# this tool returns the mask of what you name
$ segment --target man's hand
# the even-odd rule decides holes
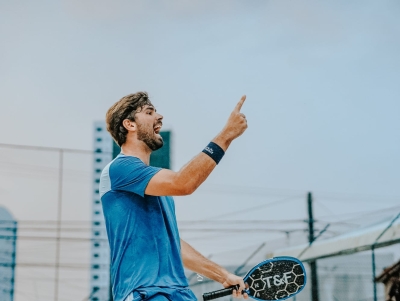
[[[230,115],[226,124],[223,129],[220,133],[213,141],[225,150],[226,150],[231,142],[235,139],[242,135],[247,128],[247,122],[246,118],[244,114],[240,112],[242,106],[246,99],[246,97],[244,94]]]
[[[235,285],[239,285],[240,287],[238,291],[234,290],[232,295],[236,298],[241,298],[248,299],[248,295],[246,293],[242,295],[241,293],[246,287],[242,278],[230,273],[222,267],[206,258],[194,249],[187,243],[181,239],[181,254],[184,266],[189,269],[204,276],[213,280],[221,283],[225,288],[231,286]]]
[[[229,273],[226,278],[224,282],[222,284],[225,288],[230,286],[239,284],[239,289],[233,291],[233,297],[238,298],[244,297],[242,298],[247,299],[248,299],[248,297],[247,293],[242,294],[241,292],[246,288],[245,284],[242,278],[233,274]]]
[[[215,167],[216,165],[215,161],[207,155],[201,152],[199,154],[177,172],[172,171],[167,169],[163,169],[156,173],[149,182],[144,194],[156,196],[175,196],[188,195],[194,192],[206,179]],[[245,115],[240,112],[242,106],[247,96],[243,96],[230,115],[226,124],[223,129],[212,141],[221,147],[225,151],[227,150],[231,142],[242,134],[247,128],[247,123]]]

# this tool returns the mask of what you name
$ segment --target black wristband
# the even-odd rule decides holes
[[[205,148],[202,152],[208,155],[209,156],[218,164],[224,155],[225,153],[223,149],[220,146],[213,142],[210,142]]]

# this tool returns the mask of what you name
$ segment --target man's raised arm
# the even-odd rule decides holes
[[[224,153],[228,148],[231,142],[242,134],[247,129],[247,122],[245,116],[240,110],[247,96],[243,96],[230,115],[226,124],[220,133],[212,140],[211,147],[206,147],[206,149],[195,157],[177,172],[165,169],[162,170],[152,177],[145,191],[146,195],[163,196],[167,195],[171,196],[188,195],[194,192],[206,179],[213,170]]]

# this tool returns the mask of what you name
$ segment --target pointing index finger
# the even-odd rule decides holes
[[[235,108],[235,109],[238,113],[240,111],[242,106],[246,99],[246,95],[243,95],[240,100],[237,104]]]

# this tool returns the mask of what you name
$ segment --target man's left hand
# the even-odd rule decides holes
[[[247,293],[242,294],[242,291],[246,289],[246,286],[242,278],[233,274],[229,273],[226,278],[224,282],[222,284],[225,288],[234,285],[238,285],[240,286],[238,290],[233,290],[233,297],[237,298],[241,298],[248,299],[248,297]]]

